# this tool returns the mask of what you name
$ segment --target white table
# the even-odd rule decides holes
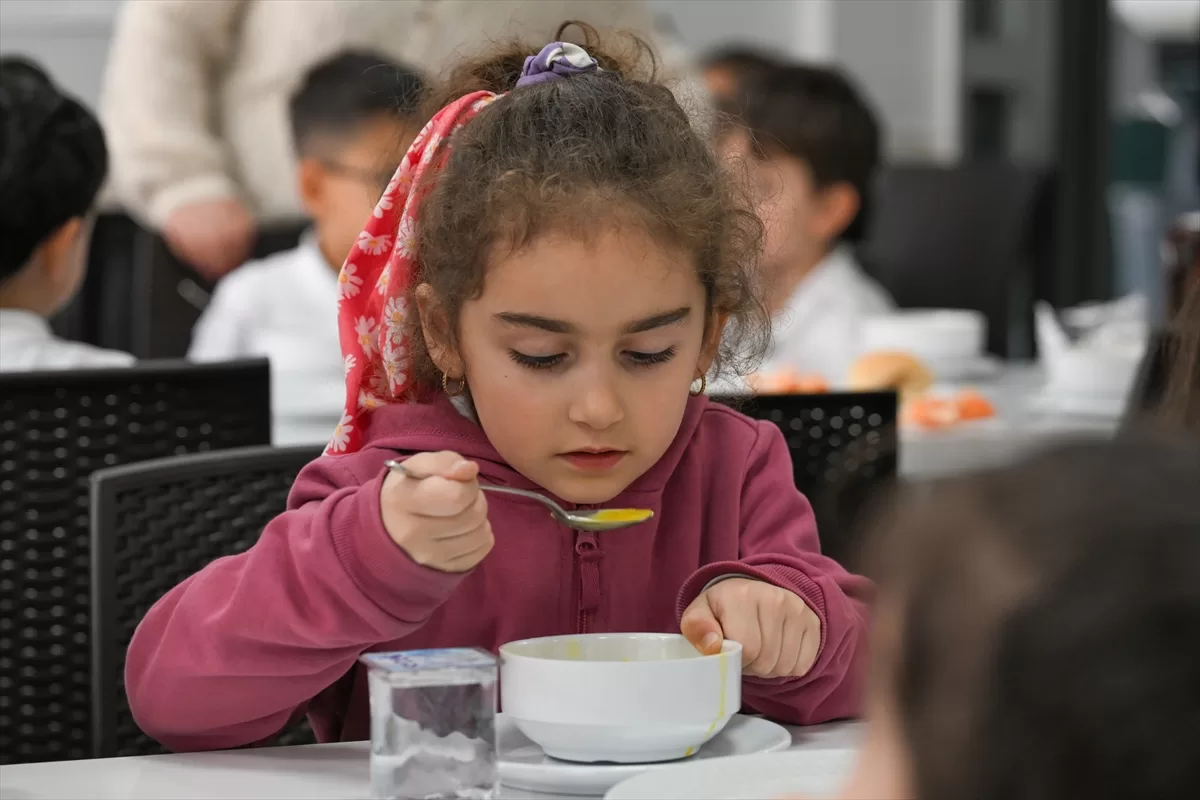
[[[906,478],[920,479],[942,477],[973,469],[1010,463],[1029,451],[1058,437],[1075,434],[1109,434],[1115,428],[1115,420],[1033,412],[1029,408],[1030,401],[1042,389],[1044,372],[1035,364],[1005,363],[996,377],[967,383],[988,396],[996,406],[998,414],[995,419],[930,433],[905,429],[901,431],[900,474]],[[276,445],[310,444],[316,447],[326,444],[341,414],[342,387],[290,384],[286,375],[276,379],[274,407],[274,440]]]
[[[348,800],[369,797],[369,745],[365,742],[350,743],[30,764],[0,767],[0,800],[62,800],[85,798],[100,800],[264,800],[271,798],[294,800]],[[842,754],[857,748],[863,724],[846,722],[806,728],[792,727],[793,748]],[[500,797],[544,800],[551,796],[502,788]]]
[[[899,474],[904,478],[921,479],[944,477],[970,470],[1004,465],[1057,439],[1075,436],[1109,436],[1117,429],[1118,419],[1042,412],[1031,409],[1032,402],[1042,390],[1045,380],[1044,370],[1033,364],[1006,363],[995,377],[966,384],[986,395],[996,407],[997,415],[994,419],[964,424],[941,431],[926,432],[901,429]]]

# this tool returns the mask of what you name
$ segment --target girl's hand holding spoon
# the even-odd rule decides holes
[[[448,573],[467,572],[482,561],[494,546],[494,537],[487,516],[487,502],[477,480],[479,466],[452,451],[417,453],[403,462],[413,478],[391,469],[383,484],[380,498],[383,523],[392,540],[418,564]]]

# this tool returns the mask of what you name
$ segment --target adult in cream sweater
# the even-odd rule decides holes
[[[653,17],[643,0],[213,0],[126,0],[118,17],[101,106],[112,155],[112,199],[164,235],[173,252],[213,279],[241,264],[250,253],[258,225],[302,216],[293,178],[294,159],[288,131],[287,100],[309,67],[344,48],[367,49],[416,66],[436,78],[457,54],[515,37],[538,43],[549,41],[563,20],[580,19],[601,28],[630,29],[652,39]],[[666,67],[682,66],[680,55],[665,54]]]

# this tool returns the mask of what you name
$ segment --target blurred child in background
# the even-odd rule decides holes
[[[62,93],[39,67],[21,58],[0,58],[0,370],[67,369],[81,367],[119,367],[133,364],[133,356],[60,339],[53,335],[48,320],[74,297],[84,276],[90,229],[89,214],[107,170],[107,152],[103,133],[97,119],[76,100]]]
[[[1045,800],[1055,798],[1183,800],[1200,796],[1200,763],[1194,734],[1200,727],[1200,451],[1191,445],[1130,441],[1063,446],[1017,466],[945,482],[892,508],[873,560],[878,581],[872,674],[867,701],[868,730],[858,771],[842,793],[843,800]]]
[[[737,118],[726,128],[719,144],[737,169],[744,168],[752,196],[766,229],[763,275],[767,304],[774,318],[774,348],[763,365],[763,372],[785,371],[820,377],[832,384],[841,384],[859,351],[860,327],[866,317],[888,312],[893,306],[888,294],[859,268],[850,246],[861,239],[867,220],[872,183],[881,158],[881,130],[874,113],[846,77],[832,68],[788,64],[763,72],[748,82],[736,104]]]
[[[728,112],[733,111],[736,106],[736,101],[746,84],[776,67],[778,63],[776,59],[755,48],[743,47],[731,47],[718,50],[710,54],[702,62],[702,76],[706,87],[712,99],[719,109]]]
[[[266,355],[272,364],[277,443],[323,443],[340,415],[344,393],[344,370],[337,326],[338,298],[372,290],[349,270],[339,278],[339,271],[402,155],[421,125],[416,117],[423,89],[422,79],[413,71],[371,53],[347,52],[314,67],[289,103],[294,145],[300,159],[297,169],[299,192],[313,225],[296,248],[245,265],[221,280],[195,331],[189,357],[195,360],[214,361]]]

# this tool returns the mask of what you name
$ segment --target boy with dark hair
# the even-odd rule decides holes
[[[846,76],[836,69],[799,64],[771,68],[746,84],[737,102],[740,121],[721,138],[722,148],[747,168],[750,190],[766,229],[764,264],[768,304],[776,319],[774,348],[764,371],[785,370],[818,375],[835,384],[841,383],[859,351],[860,326],[865,317],[889,312],[893,304],[885,291],[862,271],[848,246],[861,238],[866,222],[872,183],[881,159],[881,131],[876,116]]]
[[[290,102],[292,136],[298,159],[297,188],[313,224],[296,248],[245,265],[222,280],[196,328],[188,357],[205,362],[263,355],[270,359],[275,383],[277,443],[324,443],[340,417],[344,388],[344,374],[336,320],[337,298],[375,290],[375,286],[362,286],[349,269],[339,277],[341,267],[410,142],[419,130],[418,108],[424,91],[423,79],[415,72],[373,53],[347,51],[311,69]]]
[[[709,54],[701,63],[703,79],[709,92],[719,109],[726,112],[731,111],[743,85],[777,66],[778,60],[758,49],[747,46],[734,46],[717,50]]]
[[[87,219],[107,170],[107,152],[103,133],[95,117],[77,101],[61,92],[41,69],[23,58],[0,58],[0,371],[129,366],[133,356],[55,338],[46,320],[71,300],[83,279],[90,226]]]

